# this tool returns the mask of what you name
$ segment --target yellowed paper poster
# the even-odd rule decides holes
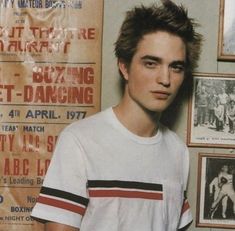
[[[30,214],[35,202],[49,164],[59,133],[64,127],[73,122],[84,118],[99,111],[100,107],[101,63],[101,45],[103,10],[103,0],[0,0],[0,231],[16,230],[21,231],[42,231],[43,227],[31,219]]]

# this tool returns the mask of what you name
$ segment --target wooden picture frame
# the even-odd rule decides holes
[[[232,116],[235,111],[234,107],[235,95],[235,74],[202,73],[193,73],[193,91],[189,103],[188,131],[187,142],[188,146],[207,147],[235,148],[235,120]]]
[[[235,155],[229,154],[221,154],[199,153],[198,158],[198,177],[197,204],[197,208],[196,227],[203,227],[226,228],[235,229],[235,221],[234,216],[233,205],[235,198],[234,184],[235,160]]]
[[[235,61],[235,13],[234,15],[235,9],[235,1],[233,0],[220,0],[219,24],[219,28],[218,49],[218,60],[231,61]]]

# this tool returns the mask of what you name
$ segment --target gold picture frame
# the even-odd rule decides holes
[[[235,61],[235,13],[234,15],[235,9],[235,1],[233,0],[220,0],[219,22],[219,28],[218,49],[218,60],[225,61]]]

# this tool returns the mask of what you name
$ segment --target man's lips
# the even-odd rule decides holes
[[[151,91],[151,92],[155,98],[164,100],[168,98],[171,94],[169,92],[163,91]]]

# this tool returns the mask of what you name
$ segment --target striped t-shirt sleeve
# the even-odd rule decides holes
[[[56,222],[80,228],[81,221],[87,207],[89,201],[89,197],[87,193],[87,183],[86,166],[84,160],[84,152],[77,139],[69,131],[65,131],[60,134],[52,159],[43,184],[36,204],[32,212],[32,216],[38,219]]]

